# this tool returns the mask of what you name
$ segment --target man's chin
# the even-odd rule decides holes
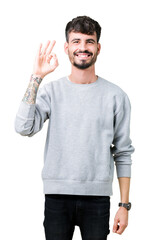
[[[84,64],[77,64],[75,61],[73,65],[77,68],[83,70],[88,68],[93,64],[86,64],[88,63]]]

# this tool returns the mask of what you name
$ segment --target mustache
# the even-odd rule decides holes
[[[74,55],[76,55],[80,53],[85,53],[91,55],[93,55],[93,53],[92,53],[87,50],[83,51],[74,52]]]

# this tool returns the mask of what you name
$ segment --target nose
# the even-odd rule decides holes
[[[86,44],[83,40],[80,44],[80,47],[79,45],[80,50],[85,51],[86,49]]]

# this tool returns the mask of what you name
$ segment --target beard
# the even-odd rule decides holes
[[[88,52],[87,50],[85,51],[80,51],[76,53],[75,51],[72,55],[68,50],[68,55],[70,60],[73,65],[79,69],[82,69],[83,70],[88,68],[93,65],[96,61],[98,53],[97,51],[94,56],[91,52]],[[91,55],[89,56],[93,56],[90,60],[81,59],[79,63],[75,60],[75,56],[78,56],[76,55],[80,53],[85,53]]]
[[[79,69],[83,69],[81,70],[89,68],[91,66],[96,62],[92,60],[94,59],[91,60],[91,61],[87,63],[85,60],[81,60],[81,63],[78,63],[74,61],[73,65]]]

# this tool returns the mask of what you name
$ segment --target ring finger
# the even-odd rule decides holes
[[[50,44],[48,49],[47,54],[48,56],[50,54],[56,42],[54,39]]]
[[[45,55],[48,47],[50,43],[49,39],[48,41],[42,52],[43,55]]]

